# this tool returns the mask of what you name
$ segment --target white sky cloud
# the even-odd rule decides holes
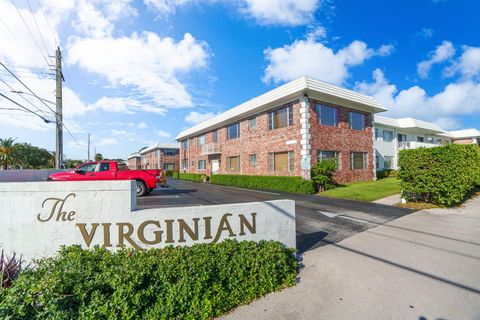
[[[365,61],[373,56],[378,55],[384,56],[393,52],[393,46],[389,45],[381,46],[379,50],[368,48],[367,44],[361,41],[355,40],[347,46],[335,52],[330,48],[321,43],[309,38],[305,40],[298,40],[289,45],[274,49],[269,48],[264,51],[265,57],[268,63],[263,79],[266,83],[271,82],[275,83],[292,80],[303,75],[307,75],[328,82],[335,84],[342,84],[349,76],[349,68],[361,64]]]
[[[217,114],[212,112],[202,113],[204,114],[195,111],[191,111],[193,112],[188,113],[185,118],[185,122],[189,123],[190,124],[197,124],[205,121],[214,117],[219,114]]]
[[[464,46],[462,55],[449,67],[444,70],[444,74],[447,76],[453,76],[458,74],[464,79],[479,79],[480,75],[480,47],[474,47]]]
[[[442,91],[432,96],[428,95],[424,89],[418,86],[413,86],[404,90],[398,90],[396,85],[392,84],[386,79],[382,70],[376,69],[373,73],[373,82],[361,82],[356,84],[355,89],[359,91],[372,96],[389,109],[386,114],[393,117],[415,117],[432,121],[439,121],[445,126],[455,126],[455,117],[465,115],[476,114],[480,113],[480,84],[469,80],[451,83],[444,87]]]
[[[158,130],[157,133],[158,136],[164,138],[169,138],[171,137],[170,133],[167,132],[163,130]]]
[[[130,87],[140,91],[147,98],[151,98],[157,105],[171,108],[186,107],[192,106],[192,99],[185,86],[177,77],[181,74],[191,72],[205,67],[209,56],[206,43],[197,40],[187,32],[179,42],[169,37],[162,38],[153,32],[144,32],[140,34],[134,33],[128,37],[114,38],[110,37],[98,39],[90,38],[79,38],[72,41],[69,46],[67,61],[70,65],[77,65],[88,72],[105,77],[108,82],[115,87]]]
[[[443,62],[451,58],[455,55],[455,49],[453,45],[450,41],[443,41],[441,45],[437,46],[435,50],[429,53],[429,59],[422,61],[417,64],[417,72],[421,78],[428,78],[431,69],[434,64],[438,64]]]
[[[148,128],[148,126],[145,122],[142,122],[138,123],[138,128],[140,129],[144,129]]]

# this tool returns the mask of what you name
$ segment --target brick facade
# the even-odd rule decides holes
[[[453,140],[453,143],[456,144],[479,144],[478,139],[474,138],[468,138],[464,139],[457,139]]]
[[[159,148],[161,149],[156,149],[148,151],[149,152],[142,153],[141,166],[142,169],[158,169],[179,170],[179,149],[175,149],[169,148],[170,149]],[[171,150],[175,150],[175,154],[171,155]]]
[[[136,170],[141,169],[141,157],[139,156],[137,157],[132,157],[128,158],[127,163],[127,167],[131,170]]]
[[[214,131],[218,131],[218,142],[215,147],[221,149],[215,154],[207,155],[202,153],[202,148],[198,142],[200,135],[188,139],[188,148],[184,149],[183,142],[180,146],[180,167],[183,172],[212,174],[212,161],[219,160],[219,174],[271,175],[292,176],[301,176],[301,132],[300,115],[301,104],[299,99],[277,107],[282,108],[289,106],[293,107],[293,124],[282,128],[268,130],[268,116],[275,108],[240,120],[240,134],[238,138],[228,140],[226,126],[205,133],[205,145],[214,144]],[[349,124],[349,111],[362,113],[357,110],[353,110],[340,106],[335,106],[339,111],[339,123],[337,127],[322,125],[318,124],[315,107],[316,101],[310,99],[308,105],[310,117],[309,121],[310,129],[311,160],[313,165],[317,160],[317,150],[332,151],[339,152],[341,165],[335,177],[337,182],[342,182],[362,180],[370,180],[374,178],[374,166],[372,130],[372,114],[365,112],[366,128],[362,131],[350,129]],[[280,171],[269,171],[269,153],[293,152],[293,167]],[[366,152],[368,161],[366,169],[350,170],[350,152]],[[239,156],[241,165],[239,172],[227,170],[227,157]],[[197,168],[199,160],[206,160],[206,166],[205,170]],[[248,122],[252,117],[256,119],[256,128],[250,128]],[[249,161],[252,154],[256,154],[256,165],[252,166]],[[182,161],[188,160],[187,168],[182,167]]]

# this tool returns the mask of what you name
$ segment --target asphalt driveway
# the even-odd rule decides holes
[[[138,199],[138,209],[161,207],[208,205],[287,199],[295,200],[296,205],[297,248],[301,253],[324,245],[339,242],[356,234],[376,226],[381,225],[413,212],[411,210],[378,204],[350,200],[329,198],[315,195],[303,195],[255,190],[249,190],[209,184],[177,180],[170,180],[168,188],[154,190],[150,195]]]

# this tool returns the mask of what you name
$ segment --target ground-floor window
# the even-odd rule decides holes
[[[339,170],[340,168],[340,163],[339,159],[340,157],[340,153],[337,151],[331,151],[319,150],[317,156],[317,161],[320,162],[326,160],[334,160],[336,164],[336,169]]]
[[[250,154],[249,157],[249,162],[250,166],[256,166],[257,161],[256,154]]]
[[[182,168],[183,170],[187,170],[188,168],[188,159],[186,160],[182,160]]]
[[[384,169],[392,169],[393,159],[393,157],[391,156],[385,156],[384,159]]]
[[[206,168],[206,160],[198,160],[198,170],[205,170]]]
[[[175,170],[175,163],[165,163],[164,165],[164,169],[167,170]]]
[[[367,169],[367,153],[365,152],[352,152],[351,155],[351,170],[358,169]]]
[[[287,151],[289,152],[270,153],[269,156],[269,171],[294,171],[294,155],[293,151]]]
[[[227,171],[231,171],[236,172],[240,171],[240,156],[235,156],[233,157],[227,157]]]

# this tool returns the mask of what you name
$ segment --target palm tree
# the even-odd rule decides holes
[[[5,170],[9,169],[8,168],[9,163],[12,163],[14,159],[13,152],[14,143],[15,139],[13,138],[8,138],[4,139],[0,138],[0,161],[2,162],[4,171]]]

